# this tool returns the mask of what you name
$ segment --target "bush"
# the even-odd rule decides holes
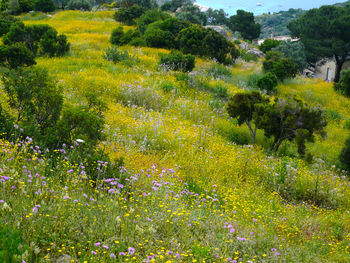
[[[260,90],[264,90],[268,92],[266,93],[270,93],[274,90],[278,83],[278,79],[277,78],[273,73],[269,72],[264,75],[258,80],[257,85]]]
[[[9,32],[11,25],[18,21],[13,17],[9,15],[1,14],[0,15],[0,37],[4,35]]]
[[[118,50],[118,48],[113,46],[112,47],[108,47],[103,55],[103,58],[114,63],[115,65],[115,63],[127,60],[134,59],[129,55],[127,51],[121,52],[123,51]]]
[[[55,5],[53,0],[36,0],[34,5],[35,11],[50,12],[56,11],[55,10]]]
[[[293,42],[291,41],[282,41],[278,46],[272,49],[272,51],[277,51],[282,53],[284,57],[292,59],[298,66],[298,70],[301,72],[306,68],[308,64],[307,61],[305,48],[302,42],[300,41]]]
[[[19,231],[15,230],[10,227],[3,224],[0,227],[0,262],[17,262],[17,257],[20,257],[28,248],[24,243],[22,239]]]
[[[246,82],[246,85],[251,88],[254,89],[259,89],[258,82],[261,78],[262,76],[261,74],[257,74],[256,73],[248,75]]]
[[[36,64],[34,55],[31,51],[27,49],[25,45],[21,43],[15,43],[14,45],[8,46],[4,45],[0,46],[0,66],[4,66],[10,68],[15,68],[23,66],[30,66]]]
[[[169,92],[175,89],[176,89],[176,85],[174,83],[170,82],[166,82],[161,85],[161,89],[165,92]]]
[[[350,69],[346,70],[343,70],[341,73],[341,77],[339,82],[338,83],[334,83],[334,88],[337,92],[338,91],[345,96],[350,97]]]
[[[147,26],[157,21],[165,20],[172,17],[167,13],[163,12],[157,9],[151,9],[143,14],[137,21],[137,25],[138,29],[141,33],[144,33],[146,30]]]
[[[206,35],[206,30],[198,25],[192,25],[180,31],[178,35],[179,46],[181,51],[186,54],[190,53],[191,54],[203,56],[207,53],[203,45],[203,41]]]
[[[253,61],[257,62],[258,60],[258,58],[254,55],[250,53],[246,53],[248,52],[246,50],[242,50],[240,54],[240,56],[244,61],[249,62]]]
[[[272,49],[277,47],[277,46],[282,42],[277,40],[271,39],[265,39],[264,41],[259,47],[260,50],[265,53],[272,50]]]
[[[339,160],[341,164],[342,168],[348,171],[350,171],[350,136],[346,141],[344,146],[339,157]]]
[[[188,72],[192,71],[195,66],[195,57],[192,55],[185,55],[179,51],[172,51],[168,54],[162,55],[159,64],[162,67],[169,70],[177,70],[185,72]]]
[[[81,10],[90,11],[92,8],[92,6],[89,0],[70,0],[65,7],[65,9],[72,10]]]
[[[232,76],[232,74],[231,70],[224,66],[216,64],[214,64],[208,69],[207,74],[215,79],[222,78],[227,78]]]
[[[269,72],[273,73],[277,77],[279,81],[282,81],[288,78],[294,78],[298,72],[298,66],[292,59],[283,57],[282,53],[271,51],[266,53],[268,54],[267,55],[264,62],[263,63],[263,68],[265,72]]]
[[[57,31],[52,27],[48,25],[41,25],[25,26],[22,22],[18,22],[11,26],[10,30],[3,38],[4,44],[8,45],[12,45],[16,43],[25,43],[26,47],[36,55],[38,52],[40,55],[57,56],[61,56],[69,51],[70,46],[65,35],[57,35]]]
[[[146,31],[144,36],[147,46],[151,47],[162,48],[174,48],[175,46],[174,40],[173,37],[169,31],[164,31],[160,29],[151,27],[149,27]]]
[[[124,35],[123,28],[120,26],[118,27],[112,31],[112,33],[110,39],[111,44],[118,45],[122,45],[124,44],[122,40],[122,38]]]
[[[136,24],[135,20],[145,13],[145,11],[146,11],[144,7],[137,5],[132,5],[132,6],[119,9],[114,15],[114,19],[118,22],[121,22],[126,24],[127,25],[131,25]]]

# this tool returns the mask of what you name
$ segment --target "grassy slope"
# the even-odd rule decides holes
[[[207,88],[190,88],[181,81],[176,81],[175,74],[157,70],[158,54],[169,51],[147,48],[124,47],[141,61],[132,68],[122,64],[114,65],[102,58],[102,52],[107,46],[110,33],[116,25],[110,12],[86,13],[65,11],[43,20],[27,20],[27,24],[46,23],[52,25],[61,33],[65,33],[72,44],[71,54],[67,57],[51,59],[44,58],[38,59],[38,64],[48,69],[63,86],[67,100],[72,103],[81,103],[81,96],[86,89],[97,90],[108,104],[106,132],[109,136],[105,146],[113,157],[125,156],[126,171],[125,191],[120,194],[107,193],[101,189],[92,189],[81,177],[81,168],[60,160],[57,171],[45,171],[46,160],[39,161],[28,152],[16,153],[16,147],[2,142],[2,148],[9,152],[0,156],[0,174],[11,178],[3,183],[0,198],[12,208],[0,210],[0,216],[15,228],[20,229],[31,251],[26,257],[28,262],[58,259],[63,254],[69,254],[75,260],[93,262],[112,262],[114,252],[117,262],[133,261],[140,262],[147,258],[158,262],[234,262],[233,260],[249,262],[347,262],[349,253],[350,199],[349,181],[338,177],[318,163],[311,168],[296,160],[268,158],[259,148],[240,147],[228,142],[224,135],[238,128],[229,120],[220,102],[215,101],[209,91],[219,83],[226,86],[230,95],[240,90],[231,80],[243,79],[251,72],[257,70],[258,64],[245,64],[230,69],[234,76],[224,81],[211,79],[204,74],[213,62],[198,60],[193,77]],[[334,93],[330,84],[312,80],[298,80],[279,87],[280,93],[289,96],[296,94],[310,103],[321,103],[324,107],[340,112],[342,120],[333,120],[329,127],[329,138],[312,146],[313,153],[334,161],[347,135],[341,127],[350,116],[347,105],[349,101]],[[164,92],[160,85],[171,82],[176,88],[174,92]],[[29,171],[48,177],[35,177],[31,184],[27,180]],[[311,199],[327,209],[301,203]],[[129,247],[136,248],[135,254],[127,253]],[[33,207],[39,204],[38,212],[33,212]],[[281,196],[290,201],[286,203]]]

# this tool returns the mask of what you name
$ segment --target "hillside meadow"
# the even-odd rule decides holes
[[[214,61],[196,58],[196,68],[189,74],[164,71],[157,66],[160,55],[170,51],[151,48],[121,47],[137,58],[131,63],[122,62],[114,64],[101,57],[109,44],[110,33],[118,24],[112,19],[113,11],[91,12],[64,11],[49,16],[43,15],[21,17],[25,24],[49,24],[68,37],[71,47],[69,54],[59,58],[37,58],[38,66],[46,68],[64,89],[66,103],[83,104],[82,96],[87,90],[97,91],[107,104],[105,133],[108,138],[99,146],[107,150],[113,161],[123,157],[124,165],[115,177],[96,182],[87,181],[84,162],[71,162],[75,150],[59,149],[51,157],[27,138],[22,147],[1,139],[0,168],[0,218],[6,228],[5,234],[0,231],[0,237],[13,234],[19,262],[123,262],[349,262],[350,246],[350,185],[345,173],[336,168],[338,156],[349,133],[350,101],[335,92],[331,83],[298,77],[278,86],[279,96],[301,98],[310,105],[325,108],[328,121],[326,141],[319,138],[307,147],[314,156],[313,165],[296,158],[296,148],[288,142],[279,149],[282,157],[272,156],[263,148],[269,143],[260,131],[257,137],[258,146],[238,145],[236,141],[244,141],[248,134],[246,126],[238,127],[237,122],[228,117],[225,106],[228,97],[247,88],[246,81],[250,74],[261,71],[261,62],[238,62],[235,66],[223,68],[216,66]],[[100,167],[102,179],[105,164],[101,162]],[[7,100],[2,93],[1,101],[5,104]]]

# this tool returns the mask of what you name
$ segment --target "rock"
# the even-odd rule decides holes
[[[248,43],[244,42],[239,45],[240,47],[240,49],[245,50],[249,50],[249,48],[250,48]]]
[[[252,54],[256,57],[261,58],[265,56],[265,54],[261,51],[255,48],[251,49],[250,49],[246,52]]]
[[[70,263],[72,259],[72,257],[70,255],[64,254],[63,255],[59,257],[56,261],[53,262],[57,263]]]
[[[207,25],[209,26],[205,26],[205,28],[211,29],[219,33],[227,39],[229,39],[229,33],[227,29],[226,30],[223,26]]]

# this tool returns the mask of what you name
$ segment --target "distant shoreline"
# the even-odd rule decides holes
[[[273,13],[273,12],[286,11],[291,8],[297,9],[300,8],[306,10],[313,8],[317,8],[323,5],[332,5],[337,3],[341,3],[348,2],[345,0],[307,0],[309,1],[299,0],[292,1],[286,0],[273,1],[259,0],[247,0],[243,1],[227,0],[219,0],[214,2],[214,4],[212,0],[196,0],[196,3],[205,6],[215,9],[224,9],[224,11],[230,15],[236,14],[236,10],[241,9],[254,13],[255,16],[270,12]]]

